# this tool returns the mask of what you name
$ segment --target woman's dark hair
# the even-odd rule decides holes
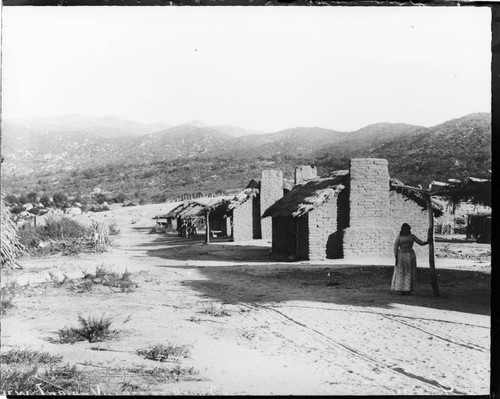
[[[400,236],[407,236],[411,234],[411,226],[409,224],[405,223],[403,223],[401,227],[400,234]]]

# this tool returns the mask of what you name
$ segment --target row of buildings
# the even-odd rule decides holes
[[[296,166],[293,184],[283,179],[283,172],[276,170],[263,170],[260,180],[251,180],[245,189],[233,196],[193,200],[179,205],[163,217],[171,227],[175,228],[186,218],[198,218],[208,225],[208,236],[226,236],[235,241],[245,241],[255,239],[272,239],[272,253],[296,260],[319,260],[360,256],[392,256],[393,243],[402,223],[410,223],[414,234],[423,239],[427,238],[428,222],[426,201],[415,192],[400,187],[401,182],[390,178],[388,171],[388,163],[385,159],[360,158],[350,160],[349,170],[340,170],[318,177],[316,167],[306,166]],[[443,214],[438,204],[433,204],[434,217],[439,217]]]

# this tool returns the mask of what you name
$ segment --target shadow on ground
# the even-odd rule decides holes
[[[180,260],[179,265],[171,266],[157,265],[161,268],[196,269],[201,273],[202,280],[185,279],[181,283],[208,298],[225,303],[234,304],[248,302],[277,305],[278,303],[292,301],[308,301],[357,306],[389,308],[399,304],[486,315],[490,315],[490,274],[472,271],[444,269],[438,271],[438,281],[442,297],[434,297],[430,284],[430,271],[426,268],[419,268],[416,288],[411,296],[391,295],[390,288],[393,270],[393,266],[327,265],[302,265],[294,263],[274,263],[270,258],[269,247],[228,245],[225,241],[215,241],[208,245],[204,244],[204,239],[200,237],[188,240],[174,235],[161,235],[151,243],[146,252],[148,256],[172,260]],[[181,266],[187,260],[196,260],[230,262],[239,262],[238,266]],[[258,266],[256,262],[265,263]]]
[[[182,261],[190,260],[199,261],[246,262],[270,262],[270,247],[255,246],[249,245],[235,245],[226,238],[211,238],[210,244],[205,244],[205,239],[201,236],[187,239],[180,237],[174,233],[168,234],[161,234],[151,242],[146,244],[138,244],[137,247],[143,247],[147,252],[148,256],[171,260],[176,259]]]

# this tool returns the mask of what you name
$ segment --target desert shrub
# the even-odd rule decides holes
[[[42,239],[51,239],[55,240],[58,239],[79,238],[83,238],[88,235],[89,230],[86,226],[69,217],[63,217],[59,218],[53,217],[48,217],[45,222],[45,226],[41,226],[39,230],[41,235],[42,235]]]
[[[51,205],[51,201],[49,197],[47,195],[43,195],[40,199],[40,203],[46,207],[49,207]]]
[[[186,346],[180,345],[174,345],[170,343],[165,345],[161,344],[157,344],[150,347],[138,349],[136,352],[137,354],[146,358],[147,359],[162,362],[166,361],[173,357],[186,357],[189,355],[189,351]]]
[[[175,381],[186,380],[194,380],[193,376],[200,374],[192,367],[181,367],[180,365],[176,365],[172,368],[156,367],[150,368],[141,365],[141,366],[132,367],[127,369],[128,372],[145,376],[150,378],[157,382],[165,382],[175,380]]]
[[[0,364],[23,363],[35,363],[52,364],[60,362],[62,359],[62,355],[51,355],[50,353],[37,350],[29,349],[30,348],[20,349],[16,348],[9,351],[5,353],[0,354]]]
[[[120,233],[120,229],[116,223],[111,223],[109,226],[109,234],[112,235],[118,235]]]
[[[211,316],[218,317],[230,316],[231,314],[225,309],[223,305],[214,303],[208,307],[202,310],[202,313],[207,314]]]
[[[38,201],[38,194],[34,192],[29,192],[26,197],[28,201],[28,202],[33,203],[37,203]]]
[[[102,252],[106,250],[107,246],[111,244],[108,225],[95,221],[88,227],[71,218],[67,217],[58,218],[54,217],[49,217],[46,221],[45,225],[34,226],[26,223],[19,231],[19,238],[21,243],[26,247],[29,254],[34,255],[49,255],[59,253],[66,255],[73,255],[83,252]]]
[[[125,202],[126,199],[127,201],[127,195],[123,193],[119,193],[114,199],[115,202],[119,202],[121,203]]]
[[[118,288],[123,292],[132,292],[137,286],[137,284],[131,280],[131,272],[126,271],[121,274],[110,270],[104,266],[97,266],[94,274],[88,273],[84,273],[84,280],[93,284],[98,284],[109,287]]]
[[[41,382],[36,379],[38,368],[36,365],[21,367],[5,367],[3,363],[0,369],[0,392],[22,392],[32,394],[37,392],[36,384]]]
[[[19,199],[14,195],[10,194],[5,196],[4,201],[9,205],[19,204]]]
[[[14,214],[18,214],[24,211],[24,207],[23,209],[22,205],[17,205],[13,207],[10,210],[11,213]]]
[[[117,335],[120,331],[111,329],[112,319],[104,317],[104,315],[100,318],[88,316],[86,319],[79,314],[78,319],[80,323],[80,327],[76,328],[72,327],[71,328],[65,327],[58,331],[59,339],[55,342],[62,343],[74,343],[80,341],[98,342],[111,339]]]
[[[108,201],[108,199],[106,195],[101,193],[98,193],[94,195],[94,200],[99,204],[103,204],[103,203]]]
[[[13,300],[15,296],[16,295],[11,293],[5,288],[7,287],[4,287],[0,288],[0,314],[3,315],[10,309],[13,308]]]
[[[57,253],[61,253],[64,255],[70,255],[77,254],[83,251],[92,249],[91,235],[91,230],[87,227],[79,223],[75,220],[67,217],[58,218],[54,217],[49,217],[46,221],[45,225],[34,226],[30,224],[24,224],[19,231],[19,238],[21,243],[26,247],[29,254],[34,255],[49,255]]]
[[[64,365],[51,365],[49,368],[41,367],[37,364],[25,363],[13,365],[2,366],[0,372],[0,392],[6,392],[19,393],[31,395],[39,395],[61,393],[69,393],[89,391],[89,384],[85,383],[85,379],[83,373],[74,366]]]
[[[67,200],[67,196],[65,194],[58,192],[60,193],[55,193],[53,196],[53,201],[56,206],[60,208],[64,206]]]
[[[74,367],[59,364],[62,360],[62,356],[58,355],[53,355],[43,351],[26,348],[22,349],[16,348],[4,353],[0,354],[0,362],[1,366],[0,375],[0,392],[21,392],[24,394],[42,394],[45,392],[65,391],[70,390],[74,392],[82,389],[83,374]]]
[[[54,273],[50,272],[49,273],[49,282],[52,286],[57,288],[62,287],[67,285],[71,285],[75,282],[73,280],[69,278],[66,274],[64,274],[62,279],[59,279]]]
[[[40,209],[36,207],[34,207],[28,211],[30,213],[34,215],[36,215],[40,214]]]
[[[23,224],[18,231],[18,235],[20,243],[28,249],[28,251],[33,248],[37,247],[42,239],[40,234],[39,234],[38,230],[35,226],[28,224]]]
[[[8,310],[14,307],[13,300],[16,295],[28,286],[28,284],[23,286],[15,282],[12,282],[0,288],[0,313],[2,316],[6,314]]]

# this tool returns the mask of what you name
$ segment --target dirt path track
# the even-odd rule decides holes
[[[122,231],[112,250],[104,254],[81,256],[76,259],[58,257],[24,261],[25,270],[10,274],[8,278],[36,282],[45,281],[50,270],[78,279],[83,271],[104,265],[118,271],[129,270],[140,287],[133,293],[115,293],[103,290],[85,294],[76,294],[63,289],[33,288],[30,293],[19,298],[13,312],[2,320],[2,344],[4,348],[29,345],[39,346],[64,355],[66,360],[87,369],[126,368],[138,363],[152,366],[154,362],[142,359],[134,352],[138,348],[157,343],[171,342],[189,346],[191,354],[182,364],[199,370],[199,379],[144,386],[132,379],[123,379],[137,390],[166,393],[271,394],[413,394],[430,395],[453,394],[487,394],[489,385],[489,276],[485,264],[471,271],[465,260],[454,270],[440,270],[443,298],[433,298],[424,270],[419,270],[419,282],[415,295],[409,297],[391,296],[388,290],[392,268],[383,265],[270,263],[268,242],[256,242],[244,247],[221,241],[208,246],[197,240],[188,241],[171,234],[151,234],[153,208],[138,207],[131,209],[123,209],[100,216],[118,224]],[[77,313],[96,314],[104,312],[114,317],[117,323],[130,318],[122,327],[125,333],[117,340],[98,344],[100,351],[94,351],[96,345],[84,342],[71,345],[52,344],[46,340],[55,330],[74,323]],[[217,317],[209,309],[224,309],[228,315]]]

